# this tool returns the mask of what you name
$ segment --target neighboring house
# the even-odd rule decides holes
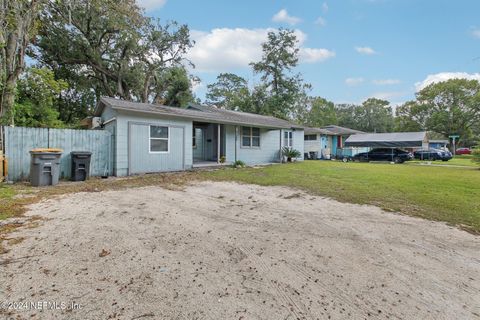
[[[342,156],[344,152],[344,141],[352,134],[364,133],[357,130],[334,125],[330,125],[320,128],[305,128],[305,134],[304,141],[305,139],[304,149],[310,158],[324,159],[328,159]],[[348,150],[350,156],[352,152],[356,152],[355,150]],[[357,152],[361,152],[365,150],[362,149]]]
[[[444,139],[446,140],[441,139],[443,140],[429,140],[429,148],[440,149],[448,150],[447,145],[449,144],[449,140]]]
[[[229,164],[239,159],[249,165],[274,163],[283,161],[281,149],[285,145],[301,151],[303,161],[304,135],[303,127],[284,120],[273,117],[227,110],[204,106],[191,106],[186,109],[152,104],[131,102],[103,97],[99,102],[95,110],[95,116],[102,118],[103,127],[114,135],[114,140],[112,153],[114,174],[120,176],[143,173],[187,170],[193,167],[210,165],[224,160]]]

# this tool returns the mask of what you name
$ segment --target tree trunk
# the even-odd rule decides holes
[[[0,97],[0,118],[2,118],[6,115],[8,111],[11,111],[8,120],[8,124],[14,126],[14,116],[13,110],[15,95],[16,81],[17,81],[16,77],[10,76],[4,85],[3,91]]]
[[[4,44],[1,57],[4,58],[0,62],[2,77],[5,81],[0,96],[0,119],[12,109],[14,105],[16,84],[19,77],[25,66],[25,51],[31,40],[35,22],[38,16],[39,4],[40,0],[33,0],[24,2],[7,0],[6,2],[2,2],[2,9],[13,12],[13,20],[1,30],[2,34],[0,38]],[[10,125],[14,125],[13,111],[11,113]],[[5,15],[1,15],[3,21],[6,17]],[[1,21],[2,25],[6,22]]]

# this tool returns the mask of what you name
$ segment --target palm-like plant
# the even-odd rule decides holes
[[[287,162],[292,162],[292,159],[295,159],[301,156],[301,152],[297,150],[286,146],[282,148],[282,154],[287,158]]]

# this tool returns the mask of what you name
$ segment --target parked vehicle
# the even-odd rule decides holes
[[[426,149],[418,150],[414,152],[414,157],[415,159],[424,160],[430,160],[434,161],[436,160],[447,161],[451,159],[452,159],[452,155],[450,151],[438,149],[430,148],[431,149]]]
[[[413,154],[409,152],[400,149],[384,148],[377,148],[370,151],[356,154],[353,158],[354,161],[367,161],[365,162],[374,161],[391,161],[395,163],[402,163],[409,160],[413,159]]]
[[[459,155],[468,155],[472,153],[470,152],[472,152],[470,148],[459,148],[456,150],[456,154]]]

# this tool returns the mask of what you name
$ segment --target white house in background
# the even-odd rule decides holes
[[[304,133],[304,151],[309,159],[329,159],[339,157],[346,155],[352,156],[356,153],[365,151],[364,148],[358,148],[345,150],[344,145],[345,140],[350,136],[354,134],[364,133],[363,132],[348,128],[334,125],[331,125],[319,128],[305,128]],[[346,151],[349,154],[345,154]]]

